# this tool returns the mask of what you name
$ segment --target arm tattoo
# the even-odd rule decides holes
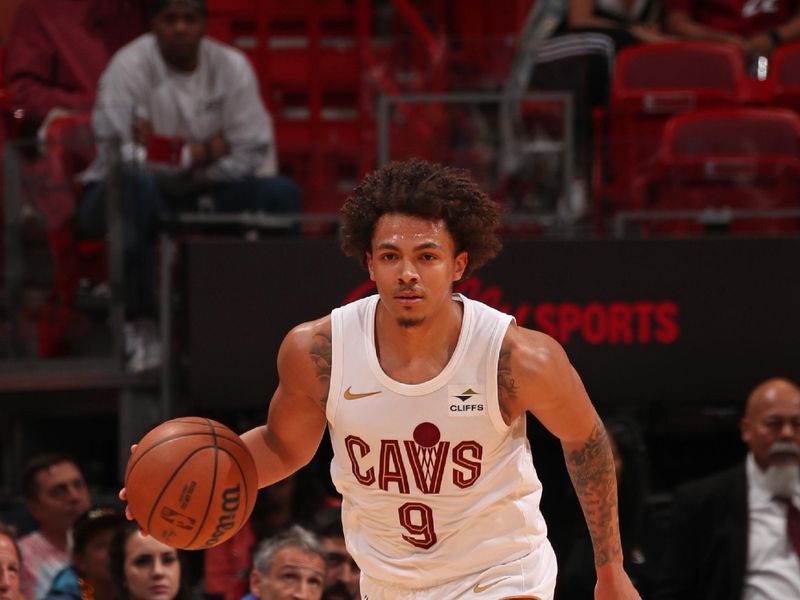
[[[310,352],[311,358],[314,363],[317,377],[321,381],[329,381],[331,373],[332,345],[330,334],[316,334],[313,339]]]
[[[511,349],[504,346],[500,350],[498,362],[497,378],[499,405],[504,418],[508,422],[511,412],[509,404],[516,400],[516,395],[518,386],[512,375]]]
[[[330,333],[319,333],[314,336],[311,347],[310,356],[315,366],[316,375],[318,380],[327,388],[330,382],[332,357],[332,342]],[[326,397],[322,397],[322,404],[324,408]]]
[[[565,459],[567,468],[583,510],[594,547],[595,566],[599,567],[622,555],[619,537],[616,480],[613,458],[607,435],[601,420],[598,418],[592,431],[584,446],[575,451],[565,452]]]

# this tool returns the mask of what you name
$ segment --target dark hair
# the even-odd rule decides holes
[[[131,600],[125,580],[125,571],[126,545],[129,538],[140,531],[136,521],[127,521],[117,532],[113,538],[109,547],[109,570],[117,592],[117,600]],[[181,568],[180,585],[175,600],[190,600],[191,592],[187,577],[188,571],[185,555],[182,550],[176,550]]]
[[[196,11],[205,17],[207,13],[206,0],[150,0],[149,5],[149,11],[151,18],[154,17],[164,9],[176,6],[185,6]]]
[[[73,555],[84,555],[88,542],[98,534],[109,529],[116,530],[122,527],[127,522],[125,517],[122,512],[116,509],[108,507],[96,507],[87,511],[78,517],[73,526],[72,532],[73,540],[73,545],[72,549]]]
[[[39,486],[37,480],[37,475],[41,472],[55,465],[63,463],[70,463],[74,465],[78,468],[77,462],[68,455],[60,453],[44,453],[46,454],[37,455],[29,459],[22,468],[21,490],[26,500],[34,500],[38,497],[39,491]]]
[[[384,214],[399,213],[431,220],[443,219],[455,242],[457,253],[465,250],[468,254],[468,265],[465,272],[465,277],[497,255],[502,246],[498,232],[501,208],[483,192],[467,171],[414,159],[387,164],[364,178],[341,208],[341,246],[344,254],[357,259],[366,267],[366,254],[370,249],[376,223]]]
[[[6,536],[11,542],[15,549],[19,563],[22,565],[23,560],[23,556],[18,545],[16,537],[16,530],[12,527],[0,521],[0,536]]]
[[[321,540],[332,538],[344,538],[343,525],[341,515],[341,507],[329,507],[319,511],[315,519],[315,524],[314,531]]]

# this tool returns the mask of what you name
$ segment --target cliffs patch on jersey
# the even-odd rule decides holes
[[[450,384],[448,387],[448,414],[453,417],[467,417],[485,414],[486,408],[484,397],[483,386],[458,384]]]

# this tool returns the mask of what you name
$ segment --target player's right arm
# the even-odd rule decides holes
[[[279,383],[269,406],[267,423],[245,433],[241,436],[250,450],[257,466],[259,487],[263,487],[285,478],[309,462],[314,456],[322,438],[326,424],[325,408],[330,380],[331,358],[331,333],[330,316],[319,320],[299,325],[287,334],[279,350],[277,363],[278,367]]]

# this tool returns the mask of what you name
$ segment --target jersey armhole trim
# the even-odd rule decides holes
[[[510,315],[503,315],[504,318],[498,319],[490,341],[488,357],[486,387],[489,397],[489,415],[493,425],[498,432],[502,434],[507,433],[514,424],[508,425],[504,421],[499,404],[499,388],[497,384],[498,366],[499,357],[502,344],[509,327],[516,320]]]
[[[331,372],[328,395],[326,403],[326,417],[330,428],[333,428],[341,390],[342,368],[342,332],[343,308],[336,308],[331,313]]]

